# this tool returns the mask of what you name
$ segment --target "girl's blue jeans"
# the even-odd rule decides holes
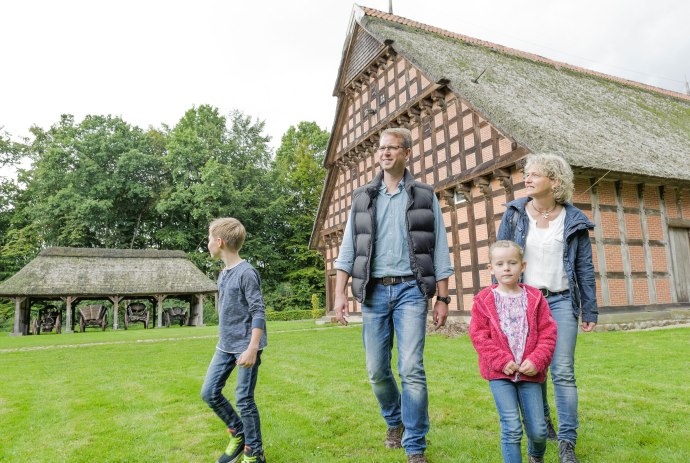
[[[259,414],[254,398],[254,392],[258,376],[258,372],[262,350],[257,353],[256,362],[252,368],[237,367],[237,382],[235,392],[235,400],[239,415],[233,408],[222,392],[228,378],[237,365],[236,362],[240,355],[239,353],[227,353],[217,349],[209,365],[201,392],[202,398],[228,428],[234,430],[235,434],[245,434],[245,444],[254,450],[263,450]]]
[[[408,455],[423,454],[426,448],[426,435],[429,429],[427,384],[423,362],[428,301],[418,288],[416,282],[413,280],[394,285],[373,284],[369,287],[367,298],[362,305],[363,329],[363,341],[366,358],[366,365],[371,386],[380,406],[382,416],[389,428],[396,428],[403,424],[405,428],[402,444]],[[391,368],[393,339],[397,337],[398,368],[402,389],[401,394]]]
[[[500,419],[501,435],[501,450],[504,463],[522,463],[521,446],[522,431],[523,423],[528,439],[528,454],[537,457],[543,457],[546,451],[547,429],[543,414],[541,383],[525,382],[521,381],[515,382],[509,380],[499,379],[489,381]]]
[[[550,368],[552,381],[554,388],[554,396],[558,419],[558,439],[568,441],[575,445],[577,440],[578,418],[578,392],[575,378],[574,363],[574,358],[579,322],[574,313],[569,293],[552,295],[547,298],[551,313],[557,325],[558,330],[556,346]],[[544,404],[544,416],[550,415],[550,409],[546,397],[546,380],[542,386],[542,397]]]

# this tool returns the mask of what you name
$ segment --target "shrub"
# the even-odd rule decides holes
[[[310,310],[294,310],[272,311],[266,311],[266,321],[284,321],[297,320],[314,319],[322,317],[325,312],[323,309],[314,309]]]
[[[11,331],[13,327],[14,321],[14,312],[15,308],[13,303],[8,303],[0,302],[0,331]]]

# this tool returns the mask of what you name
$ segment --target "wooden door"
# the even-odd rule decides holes
[[[690,229],[686,228],[673,227],[669,227],[669,235],[670,241],[674,280],[678,302],[690,302]]]

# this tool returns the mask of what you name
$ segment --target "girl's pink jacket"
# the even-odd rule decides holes
[[[503,373],[503,369],[510,361],[514,361],[514,357],[510,349],[507,336],[502,332],[493,294],[491,290],[498,286],[495,284],[482,290],[475,296],[472,311],[469,333],[473,344],[479,355],[478,360],[481,376],[487,380],[506,379],[517,381],[543,382],[546,377],[546,371],[551,362],[555,347],[557,335],[557,325],[551,314],[548,304],[541,291],[528,285],[518,284],[527,291],[527,309],[528,331],[523,357],[523,361],[529,359],[538,371],[537,375],[529,376],[518,373],[509,376]]]

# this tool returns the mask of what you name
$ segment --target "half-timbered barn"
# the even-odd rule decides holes
[[[189,303],[189,325],[203,326],[203,302],[205,297],[214,296],[218,290],[216,284],[194,265],[182,251],[136,250],[52,247],[44,249],[30,262],[17,273],[0,284],[0,297],[13,300],[15,304],[15,317],[12,335],[28,335],[32,306],[57,301],[64,306],[65,318],[65,332],[70,332],[75,321],[75,306],[82,301],[107,301],[112,304],[113,312],[110,316],[113,329],[118,329],[118,313],[121,304],[129,300],[148,300],[156,306],[156,326],[162,327],[163,303],[169,297]]]
[[[378,170],[374,155],[382,129],[400,126],[409,128],[414,136],[409,168],[415,179],[434,185],[443,209],[449,245],[456,272],[450,279],[451,310],[460,315],[470,312],[473,295],[490,283],[487,246],[493,241],[507,202],[525,195],[521,161],[530,152],[556,152],[572,165],[576,175],[574,202],[597,226],[591,234],[600,307],[632,312],[641,307],[670,308],[690,300],[690,96],[613,77],[447,31],[368,8],[355,6],[344,48],[334,92],[338,102],[326,158],[327,176],[310,244],[325,256],[327,304],[332,309],[335,272],[333,268],[350,208],[352,190],[370,181]],[[351,310],[360,311],[357,303],[351,298]]]

